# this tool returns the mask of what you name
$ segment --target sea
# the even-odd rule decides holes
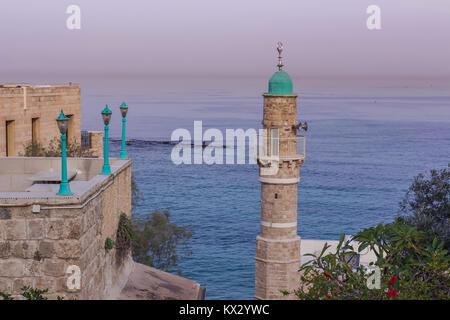
[[[206,299],[253,299],[255,240],[259,232],[260,210],[260,184],[258,180],[258,167],[254,164],[174,164],[171,159],[173,145],[168,143],[174,130],[185,129],[193,133],[194,121],[202,121],[203,129],[216,128],[225,133],[226,129],[261,129],[263,94],[267,89],[267,77],[180,77],[121,76],[80,78],[77,82],[82,87],[82,130],[103,130],[101,111],[107,103],[113,112],[111,124],[111,157],[118,156],[120,151],[121,123],[119,105],[126,101],[128,108],[126,135],[130,143],[127,148],[136,181],[144,198],[133,214],[138,215],[150,213],[157,209],[170,209],[172,221],[180,225],[191,226],[195,232],[188,245],[193,254],[178,263],[183,276],[199,282],[206,290]],[[354,234],[363,228],[392,221],[398,214],[399,205],[415,175],[450,166],[450,80],[398,77],[389,78],[293,77],[294,89],[298,96],[298,120],[308,122],[308,131],[303,133],[306,137],[306,159],[301,169],[298,202],[298,232],[302,239],[338,239],[341,234]]]

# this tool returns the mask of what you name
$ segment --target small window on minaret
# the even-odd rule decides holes
[[[279,194],[275,193],[275,199],[278,199],[278,195]]]
[[[271,156],[278,156],[279,138],[279,132],[278,128],[274,128],[272,129],[271,130]]]

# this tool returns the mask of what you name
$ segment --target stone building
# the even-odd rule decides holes
[[[81,137],[81,91],[79,86],[72,85],[66,86],[35,86],[27,84],[5,84],[0,86],[0,156],[16,156],[23,152],[23,146],[33,141],[46,145],[52,138],[59,137],[59,131],[55,120],[62,108],[65,114],[69,117],[68,142],[76,140],[80,143]]]
[[[68,132],[68,143],[81,143],[81,88],[77,85],[60,85],[56,86],[21,84],[4,84],[0,86],[0,156],[17,156],[23,154],[24,150],[24,146],[28,145],[33,141],[45,146],[54,138],[59,138],[59,131],[55,120],[62,108],[66,116],[70,118]],[[88,145],[94,145],[93,151],[94,156],[100,156],[102,147],[102,133],[94,132],[88,133]]]
[[[55,121],[61,110],[70,118],[68,126],[68,144],[75,142],[89,148],[94,157],[103,157],[103,131],[81,132],[81,103],[80,86],[63,86],[0,85],[0,292],[11,294],[14,299],[21,299],[22,287],[27,286],[39,289],[48,289],[47,298],[84,299],[203,299],[206,291],[196,282],[136,263],[132,259],[130,251],[106,246],[107,239],[116,241],[120,217],[122,213],[131,218],[131,159],[110,159],[112,174],[101,175],[103,158],[67,158],[68,177],[73,195],[63,196],[57,194],[61,180],[61,158],[17,157],[23,154],[25,146],[33,141],[45,146],[54,138],[60,139],[60,132]]]
[[[304,140],[297,136],[298,123],[297,118],[297,96],[293,91],[293,84],[288,74],[282,70],[281,53],[281,46],[279,46],[280,59],[278,66],[279,70],[269,79],[269,91],[263,95],[264,101],[263,121],[264,135],[258,139],[261,151],[258,156],[258,162],[260,169],[261,195],[261,222],[260,233],[256,240],[255,273],[255,299],[285,299],[291,297],[282,295],[281,290],[286,290],[291,292],[299,287],[300,247],[300,238],[297,234],[297,203],[299,176],[299,169],[304,161]]]
[[[0,161],[0,292],[12,294],[14,299],[20,299],[23,286],[49,290],[45,296],[51,299],[61,297],[68,299],[204,299],[204,291],[197,282],[170,274],[133,262],[130,251],[121,251],[115,247],[106,249],[107,238],[117,242],[117,232],[121,213],[131,216],[131,160],[110,159],[112,175],[100,175],[104,159],[68,158],[68,175],[73,195],[65,196],[57,195],[61,173],[61,158],[2,157]],[[77,273],[79,277],[79,284],[77,287]]]
[[[68,158],[70,183],[73,195],[67,196],[58,195],[61,158],[0,158],[0,290],[18,297],[21,288],[25,285],[41,289],[49,289],[48,297],[53,298],[60,296],[69,299],[100,299],[117,298],[125,285],[133,266],[131,256],[127,255],[117,264],[116,250],[106,251],[104,247],[107,238],[115,239],[120,213],[131,216],[131,160],[113,160],[111,163],[112,175],[99,175],[103,163],[102,159],[84,159]],[[80,272],[80,288],[72,290],[67,284],[69,275],[77,268]]]

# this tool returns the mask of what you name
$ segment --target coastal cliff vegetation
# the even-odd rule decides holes
[[[136,210],[143,197],[133,175],[132,180],[132,201],[133,215],[131,223],[132,227],[132,253],[134,261],[165,271],[176,271],[180,276],[183,272],[179,267],[179,262],[193,253],[189,248],[188,243],[195,231],[189,226],[180,226],[171,221],[171,213],[169,209],[161,210],[156,209],[153,213],[147,214],[136,214]]]
[[[301,299],[333,299],[337,300],[348,299],[364,300],[417,299],[423,300],[450,299],[450,256],[448,252],[450,229],[450,169],[431,170],[429,177],[422,174],[417,175],[400,205],[399,214],[393,223],[379,224],[375,227],[367,228],[359,232],[351,239],[344,241],[343,234],[334,253],[325,253],[330,246],[326,243],[321,253],[317,255],[311,254],[312,260],[302,265],[300,272],[303,286],[293,293]],[[376,254],[376,261],[366,266],[355,264],[352,260],[368,248]],[[357,241],[359,246],[355,246],[353,241]]]

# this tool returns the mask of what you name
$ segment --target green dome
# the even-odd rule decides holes
[[[294,94],[293,91],[293,85],[292,81],[290,77],[285,71],[281,70],[275,72],[269,81],[269,89],[267,94],[276,95],[290,95]]]

